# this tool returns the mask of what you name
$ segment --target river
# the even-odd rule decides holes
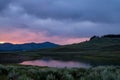
[[[87,63],[83,62],[73,61],[64,61],[60,60],[46,59],[39,59],[39,60],[25,61],[19,64],[23,65],[27,65],[40,66],[54,67],[61,68],[65,68],[63,67],[72,68],[87,68],[91,67],[91,65]]]

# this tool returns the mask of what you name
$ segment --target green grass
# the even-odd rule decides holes
[[[13,65],[15,66],[11,65],[0,65],[0,80],[120,80],[120,66],[101,66],[87,69],[81,68],[56,68],[40,67],[27,66]]]

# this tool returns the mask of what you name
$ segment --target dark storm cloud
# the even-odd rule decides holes
[[[78,37],[76,38],[83,37],[89,37],[95,35],[111,34],[113,33],[118,34],[120,30],[120,0],[0,0],[0,32],[4,32],[7,30],[17,30],[21,29],[26,30],[32,32],[36,34],[41,32],[46,34],[46,36],[51,36],[70,37]]]
[[[13,1],[14,0],[0,0],[0,11],[6,8],[9,4],[9,3]]]
[[[61,19],[65,19],[82,20],[80,21],[84,20],[88,20],[96,22],[109,22],[111,23],[120,22],[120,0],[17,0],[16,3],[17,4],[21,5],[26,11],[29,14],[31,14],[41,18],[46,18]]]

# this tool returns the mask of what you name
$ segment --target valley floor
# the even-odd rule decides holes
[[[20,63],[24,61],[33,60],[40,59],[44,57],[49,57],[56,60],[65,60],[63,61],[67,60],[76,61],[80,61],[87,62],[93,64],[91,63],[96,64],[107,64],[116,65],[120,65],[120,52],[118,51],[110,52],[106,51],[108,52],[96,52],[98,51],[94,52],[92,50],[92,54],[91,52],[35,52],[29,51],[31,52],[10,52],[0,53],[0,63],[5,63],[3,64],[8,63],[8,64],[11,63]]]

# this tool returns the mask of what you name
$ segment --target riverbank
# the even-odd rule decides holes
[[[12,52],[0,53],[0,63],[3,64],[16,63],[20,63],[24,61],[29,61],[34,60],[41,59],[45,57],[51,58],[51,59],[55,60],[70,61],[75,61],[89,63],[93,65],[103,65],[101,64],[105,65],[109,64],[110,65],[120,65],[120,54],[119,54],[120,52],[115,51],[113,52],[92,52],[94,53],[89,52],[85,51],[87,52],[34,52],[30,51],[32,52]]]

